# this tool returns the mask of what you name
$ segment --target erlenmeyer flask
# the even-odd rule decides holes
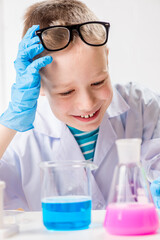
[[[140,163],[140,153],[141,139],[121,139],[116,141],[119,159],[119,164],[116,166],[112,183],[105,217],[104,226],[109,233],[115,235],[142,235],[155,233],[159,226],[159,221],[157,212],[152,200],[152,198],[148,184],[147,180],[146,180],[144,171]]]

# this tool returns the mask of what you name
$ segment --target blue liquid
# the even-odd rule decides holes
[[[77,196],[70,196],[66,197],[57,197],[42,199],[42,203],[43,223],[46,228],[50,230],[75,230],[88,228],[88,227],[91,222],[91,200],[89,197]]]

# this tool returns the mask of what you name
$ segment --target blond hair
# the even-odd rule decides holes
[[[46,1],[39,2],[32,5],[28,8],[24,16],[24,27],[22,37],[23,37],[29,28],[33,25],[40,25],[40,28],[44,28],[52,25],[56,25],[60,24],[63,25],[67,25],[76,24],[89,21],[94,21],[98,20],[94,13],[83,3],[77,0],[44,0]]]

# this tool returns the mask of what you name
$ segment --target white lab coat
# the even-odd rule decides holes
[[[159,96],[146,89],[143,89],[134,84],[130,83],[124,86],[119,84],[114,86],[114,94],[112,102],[105,114],[99,129],[99,133],[96,146],[94,158],[94,162],[99,167],[93,172],[91,181],[92,187],[92,202],[93,209],[104,209],[107,204],[108,195],[112,179],[115,166],[118,161],[115,140],[122,138],[142,138],[142,144],[141,159],[145,169],[147,177],[151,181],[160,175],[160,101]],[[45,97],[40,97],[33,129],[23,133],[17,133],[4,154],[0,162],[0,179],[6,181],[5,200],[5,209],[11,209],[22,208],[26,210],[40,210],[41,206],[41,184],[39,164],[41,161],[60,160],[84,160],[84,157],[75,139],[65,124],[55,118]]]

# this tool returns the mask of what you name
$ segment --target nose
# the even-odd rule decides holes
[[[96,98],[93,93],[90,92],[86,90],[78,94],[77,99],[77,107],[81,113],[86,113],[92,110],[93,110],[96,100]]]

